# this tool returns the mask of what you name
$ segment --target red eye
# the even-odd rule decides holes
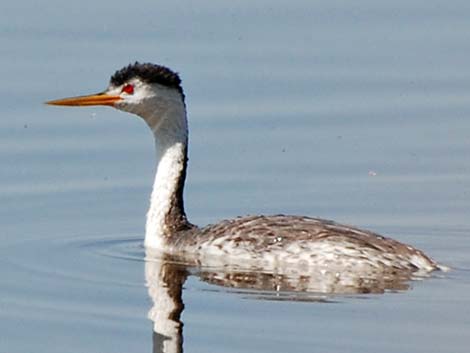
[[[122,88],[122,92],[124,92],[131,95],[134,93],[134,86],[131,84],[127,84]]]

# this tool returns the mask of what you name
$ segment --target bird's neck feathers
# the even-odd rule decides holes
[[[153,109],[140,113],[153,132],[155,138],[157,157],[157,168],[150,203],[150,207],[147,215],[145,245],[154,248],[165,249],[168,244],[168,239],[177,232],[190,228],[191,224],[187,221],[184,209],[183,192],[186,174],[187,158],[187,147],[188,133],[185,104],[180,96],[178,100],[173,100],[165,103],[160,100],[153,105]]]

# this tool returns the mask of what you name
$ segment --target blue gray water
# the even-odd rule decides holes
[[[21,0],[2,4],[0,14],[0,164],[0,352],[150,352],[157,346],[148,312],[155,306],[147,284],[143,245],[144,219],[154,169],[153,140],[142,120],[107,108],[60,109],[43,105],[45,100],[101,91],[114,70],[135,60],[165,64],[180,72],[186,92],[190,123],[190,166],[186,192],[186,209],[193,223],[204,224],[239,215],[263,213],[302,214],[332,219],[377,231],[421,248],[454,270],[409,284],[411,288],[394,293],[345,296],[324,296],[317,300],[289,300],[290,294],[237,290],[209,284],[197,276],[189,276],[183,290],[184,351],[189,352],[468,352],[470,341],[470,68],[470,3],[466,1],[290,1],[257,1],[221,4],[210,1],[175,1],[168,3],[119,1],[39,2]]]

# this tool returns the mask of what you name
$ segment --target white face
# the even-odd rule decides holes
[[[114,96],[118,96],[122,99],[118,101],[114,104],[115,108],[133,113],[137,113],[144,108],[146,101],[150,98],[156,98],[154,90],[152,90],[150,85],[136,78],[134,78],[119,86],[110,85],[104,93]]]
[[[133,78],[119,86],[109,86],[105,93],[118,96],[122,99],[114,103],[114,107],[118,109],[139,115],[146,120],[151,115],[154,119],[156,114],[161,115],[170,109],[181,106],[182,100],[181,94],[176,89],[167,87],[156,83],[149,83],[142,81],[138,78]]]
[[[184,111],[184,104],[183,99],[180,93],[177,89],[168,87],[157,83],[149,83],[142,81],[137,77],[131,79],[119,86],[110,85],[104,94],[114,96],[118,96],[121,98],[113,104],[113,107],[120,110],[135,114],[143,118],[152,129],[158,127],[166,119],[174,119],[175,114],[185,116]]]

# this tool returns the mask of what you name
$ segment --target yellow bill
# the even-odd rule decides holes
[[[45,103],[50,105],[69,106],[98,106],[96,105],[112,106],[122,98],[119,96],[109,95],[105,93],[99,93],[97,94],[65,98],[46,102]]]

